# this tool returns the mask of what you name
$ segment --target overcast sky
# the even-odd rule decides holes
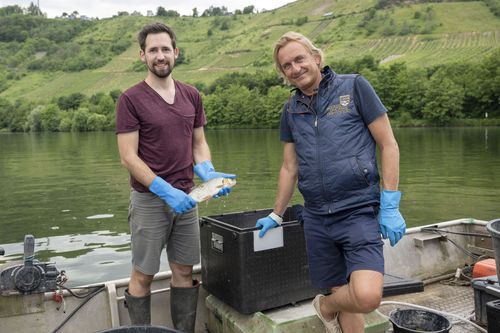
[[[293,2],[293,0],[189,0],[167,1],[142,0],[138,1],[124,0],[38,0],[40,8],[50,19],[60,15],[64,12],[69,14],[76,10],[81,15],[102,18],[111,17],[121,11],[126,11],[130,13],[137,11],[144,15],[151,9],[156,14],[156,9],[160,6],[168,10],[174,10],[178,12],[182,15],[192,15],[192,9],[196,7],[200,15],[211,6],[218,7],[225,6],[231,13],[238,9],[242,10],[246,6],[253,5],[259,11],[266,9],[268,10],[276,8],[288,3]],[[29,6],[32,0],[0,0],[0,7],[4,7],[10,5],[18,5],[24,8]],[[37,5],[37,0],[32,1]]]

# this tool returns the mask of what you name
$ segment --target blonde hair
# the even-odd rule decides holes
[[[303,45],[310,53],[310,54],[318,56],[320,61],[319,66],[320,70],[324,65],[324,53],[319,48],[315,47],[312,43],[308,38],[301,34],[296,32],[290,31],[281,36],[277,42],[274,49],[273,57],[275,66],[278,72],[285,80],[285,82],[289,83],[279,62],[278,58],[278,54],[281,48],[289,43],[294,41],[299,43]]]

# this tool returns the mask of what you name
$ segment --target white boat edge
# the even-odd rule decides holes
[[[479,232],[487,234],[486,226],[488,222],[472,218],[463,218],[454,220],[409,228],[403,238],[396,247],[391,247],[386,240],[384,248],[384,254],[386,262],[386,272],[409,278],[421,280],[428,283],[453,273],[458,267],[462,267],[467,260],[466,256],[455,246],[439,235],[423,231],[424,228],[435,227],[442,230],[465,232]],[[64,305],[53,300],[53,292],[17,297],[12,296],[0,297],[0,332],[53,332],[83,301],[72,296],[69,292],[64,291]],[[125,278],[73,288],[75,292],[85,292],[101,285],[105,286],[104,291],[99,293],[77,311],[57,332],[93,332],[115,328],[129,324],[128,312],[123,303],[124,299],[123,293],[128,284],[129,279]],[[169,300],[169,284],[171,271],[159,272],[155,277],[152,288],[152,324],[171,328]],[[270,319],[278,323],[314,316],[309,300],[294,305],[292,315],[289,305],[264,312]],[[208,293],[201,287],[198,306],[196,332],[207,332],[207,323],[212,315],[207,302]],[[476,248],[491,252],[491,239],[451,234],[447,236],[465,248],[472,244]],[[194,277],[201,280],[201,264],[194,267]],[[236,315],[234,315],[244,321],[254,315]],[[17,313],[5,314],[6,308],[17,309]],[[314,332],[315,327],[304,332]]]

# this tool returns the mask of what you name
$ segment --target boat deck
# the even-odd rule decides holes
[[[378,308],[380,312],[387,315],[394,309],[408,309],[413,307],[403,305],[387,304],[383,302],[401,302],[414,304],[435,310],[456,315],[468,319],[474,319],[474,290],[472,286],[468,285],[463,285],[445,284],[441,282],[435,282],[424,287],[424,291],[415,293],[386,297],[384,297],[382,305]],[[473,326],[457,319],[452,316],[446,316],[453,324],[450,333],[477,333],[482,332]]]

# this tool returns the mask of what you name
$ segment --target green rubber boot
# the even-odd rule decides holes
[[[125,297],[125,307],[127,307],[130,319],[132,325],[151,325],[151,311],[150,307],[151,301],[151,294],[143,297],[136,297],[129,294],[128,289],[126,289],[124,293]]]
[[[198,299],[199,288],[200,284],[198,280],[193,280],[193,286],[188,288],[180,288],[171,286],[170,302],[171,312],[171,316],[174,327],[176,329],[186,333],[194,333],[196,317],[196,311]]]

